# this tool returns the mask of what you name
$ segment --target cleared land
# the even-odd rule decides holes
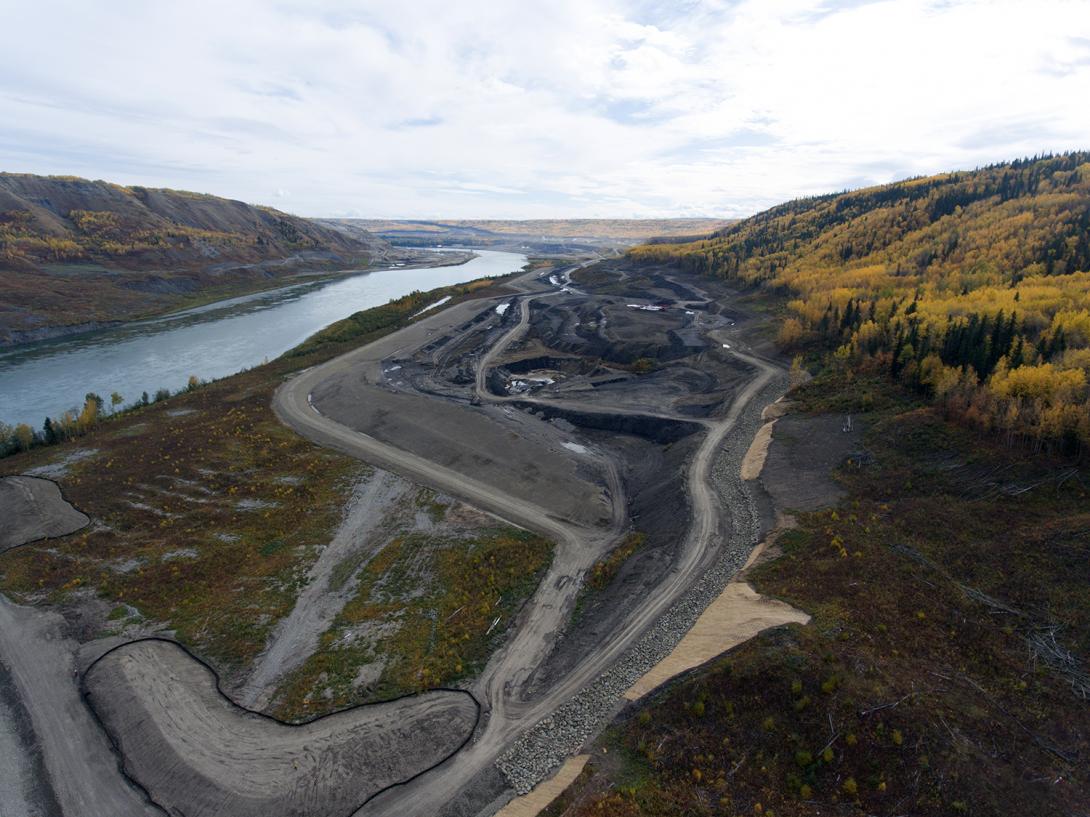
[[[71,506],[63,497],[57,484],[45,479],[25,476],[0,477],[0,516],[4,521],[0,533],[0,553],[35,540],[63,536],[85,527],[90,521],[88,517]]]
[[[365,706],[297,726],[284,725],[236,707],[217,690],[213,673],[174,644],[161,641],[142,641],[120,647],[101,658],[86,674],[85,686],[91,702],[123,756],[127,772],[153,794],[156,801],[170,812],[198,816],[228,814],[239,817],[288,817],[300,814],[341,817],[382,789],[402,781],[443,760],[469,738],[477,722],[478,706],[468,693],[435,692],[384,704]]]
[[[49,475],[95,521],[81,532],[9,550],[0,562],[4,592],[40,609],[3,602],[0,659],[11,670],[13,702],[6,701],[0,735],[14,738],[31,765],[0,774],[6,812],[55,813],[54,799],[65,814],[143,815],[145,797],[121,776],[104,734],[80,699],[74,672],[118,642],[171,631],[215,665],[225,689],[235,689],[305,585],[308,568],[340,534],[354,540],[332,577],[353,604],[365,594],[362,572],[379,577],[383,592],[394,590],[383,577],[401,575],[418,563],[421,549],[396,547],[402,533],[430,534],[423,550],[441,556],[446,595],[413,599],[409,616],[427,622],[466,589],[491,607],[498,596],[505,616],[492,627],[496,614],[457,615],[447,627],[459,640],[454,647],[411,628],[386,634],[383,643],[391,655],[437,660],[432,648],[444,647],[426,687],[473,672],[504,637],[511,619],[538,578],[533,565],[548,562],[550,543],[413,485],[404,502],[383,514],[382,533],[363,542],[353,534],[355,520],[344,504],[369,471],[354,460],[311,446],[277,423],[268,400],[280,378],[405,323],[425,304],[449,294],[456,298],[499,284],[485,282],[410,296],[347,320],[294,356],[108,421],[77,441],[4,459],[6,470]],[[353,682],[330,698],[320,672],[293,685],[299,696],[311,695],[305,708],[285,699],[275,705],[282,718],[312,716],[375,699],[379,689],[358,677],[351,661],[337,660]],[[356,620],[395,613],[389,605],[364,606]],[[409,684],[392,680],[393,694],[421,689],[421,681],[408,671]],[[327,644],[324,632],[316,656],[335,653],[341,645]],[[381,565],[365,561],[369,548],[380,548]]]
[[[292,719],[460,677],[485,711],[472,741],[440,765],[433,748],[461,746],[474,725],[440,736],[423,724],[415,746],[378,756],[362,735],[340,743],[328,732],[326,763],[299,771],[287,765],[297,728],[274,724],[277,734],[247,731],[254,719],[219,694],[211,671],[164,642],[141,642],[107,654],[88,674],[91,701],[120,747],[127,768],[157,802],[180,808],[186,791],[197,788],[192,814],[274,807],[308,811],[309,796],[343,809],[370,798],[362,814],[470,814],[541,778],[572,749],[566,741],[515,762],[507,752],[528,732],[610,673],[707,572],[756,543],[758,514],[746,492],[731,494],[744,506],[725,508],[712,475],[726,439],[737,434],[739,462],[756,427],[754,399],[777,387],[778,368],[745,345],[745,315],[728,307],[733,294],[726,286],[618,264],[528,273],[506,290],[414,317],[434,296],[399,308],[400,330],[376,338],[382,320],[358,316],[306,343],[294,358],[179,398],[160,447],[142,451],[124,476],[96,548],[75,540],[45,559],[7,558],[4,581],[29,596],[42,588],[92,610],[91,598],[116,599],[125,623],[117,634],[130,638],[151,627],[129,611],[159,610],[223,670],[223,688]],[[117,466],[129,425],[166,419],[160,406],[85,440],[87,456],[34,453],[23,465],[67,467],[66,489],[102,499],[100,480]],[[313,441],[366,461],[374,472],[339,454],[316,449],[275,424],[267,408],[274,375],[290,376],[272,400],[277,416]],[[313,721],[310,727],[371,710],[370,728],[398,732],[401,710],[368,707]],[[147,536],[135,577],[125,578],[141,536],[129,519],[185,535],[166,552],[163,533]],[[280,802],[255,804],[250,778],[280,783]],[[218,523],[216,545],[199,522],[226,500],[237,503]],[[150,557],[167,566],[157,600],[147,585]],[[230,406],[215,434],[207,432],[212,409]],[[99,635],[110,608],[102,603],[88,629]],[[169,593],[208,594],[200,606]],[[353,512],[362,505],[383,506],[380,514]],[[239,757],[251,766],[225,773]],[[118,531],[131,552],[123,563]],[[381,789],[421,771],[406,785]],[[371,342],[338,357],[363,337]]]
[[[451,762],[370,803],[365,813],[442,813],[452,791],[470,792],[508,742],[566,700],[616,660],[716,555],[721,546],[718,503],[708,485],[710,464],[750,398],[767,384],[772,367],[710,335],[731,329],[738,316],[727,317],[704,291],[658,276],[618,269],[584,280],[578,270],[536,281],[524,279],[525,296],[453,308],[371,346],[303,374],[279,392],[276,410],[305,435],[460,496],[558,541],[554,564],[525,611],[515,636],[485,669],[476,686],[490,713],[485,731]],[[659,449],[658,458],[706,426],[711,429],[696,448],[680,445],[679,468],[695,452],[682,485],[669,478],[658,492],[676,490],[691,497],[693,525],[684,541],[665,541],[687,517],[684,504],[668,509],[655,533],[656,560],[644,564],[642,582],[660,592],[652,600],[611,587],[611,624],[582,642],[565,637],[568,668],[548,670],[545,664],[575,603],[581,580],[625,535],[636,512],[655,503],[655,489],[640,476],[651,449]],[[519,484],[474,469],[474,454],[450,459],[442,444],[405,451],[382,415],[374,425],[371,401],[401,396],[398,424],[427,428],[434,418],[461,416],[472,429],[486,421],[521,443],[506,450],[513,472],[534,475],[545,450],[574,463],[602,487],[592,493],[584,491],[581,504],[558,509],[547,492],[539,497]],[[665,358],[652,366],[660,380],[675,376],[676,387],[645,415],[641,407],[619,408],[627,396],[620,386],[602,406],[572,400],[563,390],[594,389],[597,381],[628,382],[636,393],[649,369],[640,360],[649,353]],[[521,364],[531,343],[536,357],[586,358],[563,373],[563,388],[548,390],[561,379],[541,374],[541,363]],[[486,459],[495,431],[458,441]],[[589,514],[582,508],[597,506],[599,496],[610,498],[608,513]],[[509,384],[526,379],[538,385],[512,395]],[[573,318],[554,320],[553,304]],[[711,370],[701,378],[688,376],[695,367]],[[516,373],[505,368],[509,359],[524,367]],[[682,409],[699,394],[699,410]],[[586,288],[600,285],[613,291],[588,293]]]

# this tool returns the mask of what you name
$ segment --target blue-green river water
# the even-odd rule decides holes
[[[275,358],[320,329],[359,310],[377,306],[416,290],[424,291],[482,277],[502,275],[523,268],[527,257],[513,253],[477,250],[478,255],[466,264],[412,269],[397,268],[293,285],[272,291],[222,301],[168,316],[124,325],[107,330],[0,350],[0,420],[12,424],[25,422],[38,429],[46,416],[56,416],[81,404],[86,393],[94,391],[107,399],[112,392],[119,392],[128,404],[138,399],[144,390],[152,394],[159,388],[179,390],[192,374],[203,380],[221,377]]]

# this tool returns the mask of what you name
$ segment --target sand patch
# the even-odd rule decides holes
[[[637,681],[623,696],[631,702],[640,698],[675,676],[700,665],[770,628],[790,623],[807,624],[811,618],[808,614],[784,602],[761,595],[742,579],[746,570],[763,560],[783,531],[795,526],[794,517],[783,517],[779,526],[753,550],[742,571],[708,607],[672,652]]]
[[[740,475],[743,480],[750,481],[757,479],[764,467],[776,420],[773,419],[762,426],[754,436],[753,440],[742,461],[740,471]]]
[[[580,774],[590,756],[585,754],[568,758],[558,771],[550,778],[543,781],[527,794],[514,798],[498,812],[494,817],[535,817],[569,786]]]
[[[785,400],[783,397],[768,405],[763,409],[761,417],[762,421],[766,422],[780,418],[789,412],[793,404],[793,401]]]

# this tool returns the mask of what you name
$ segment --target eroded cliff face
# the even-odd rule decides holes
[[[0,173],[0,345],[66,332],[65,328],[123,320],[160,311],[199,297],[207,290],[232,292],[258,288],[301,271],[360,267],[388,254],[389,244],[361,230],[346,232],[269,208],[198,193],[118,185],[76,178]]]

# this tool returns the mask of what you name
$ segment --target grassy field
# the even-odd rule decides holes
[[[421,307],[449,294],[455,300],[504,292],[502,281],[486,280],[408,296],[333,324],[293,352],[265,365],[104,421],[82,437],[63,444],[38,448],[0,460],[0,472],[12,474],[43,468],[60,482],[66,497],[94,520],[90,527],[74,535],[9,551],[0,557],[0,591],[21,601],[61,608],[84,640],[107,634],[169,630],[231,677],[242,671],[262,649],[274,624],[291,609],[310,564],[339,524],[347,497],[366,467],[355,460],[311,444],[280,424],[269,406],[273,391],[288,376],[406,325]],[[532,589],[533,568],[514,581],[507,574],[479,587],[469,566],[484,558],[507,566],[516,553],[531,553],[522,566],[548,560],[548,543],[521,541],[509,528],[499,533],[490,519],[475,540],[449,542],[435,549],[435,567],[450,579],[450,593],[500,589],[505,615]],[[475,667],[488,640],[478,632],[481,616],[462,619],[468,637],[462,671]],[[436,665],[435,678],[451,679],[448,664]],[[412,660],[429,653],[417,645]]]
[[[751,574],[757,589],[810,612],[812,623],[766,632],[625,711],[595,748],[591,769],[546,813],[554,815],[752,815],[903,814],[926,815],[1072,815],[1090,809],[1090,786],[1085,759],[1090,748],[1090,679],[1085,658],[1090,652],[1090,505],[1085,477],[1067,461],[1024,457],[947,421],[937,411],[887,383],[884,377],[833,372],[795,392],[801,409],[819,411],[869,408],[868,456],[836,474],[849,494],[836,508],[800,516],[800,527],[782,538],[784,554]]]

